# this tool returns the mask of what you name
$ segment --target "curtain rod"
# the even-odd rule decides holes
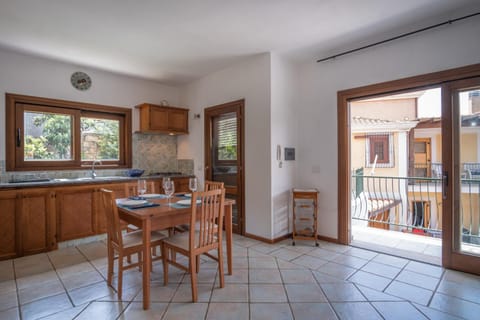
[[[480,11],[475,13],[471,14],[458,18],[433,25],[399,35],[391,38],[360,47],[355,49],[350,50],[324,58],[318,60],[315,62],[321,62],[336,58],[342,56],[355,52],[372,47],[396,40],[402,38],[415,34],[439,27],[444,25],[451,24],[458,21],[470,18],[475,16],[480,15]]]

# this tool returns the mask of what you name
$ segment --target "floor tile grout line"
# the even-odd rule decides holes
[[[428,319],[432,319],[431,318],[416,306],[415,303],[414,303],[410,301],[408,301],[412,307],[416,309],[418,311]],[[427,308],[429,307],[427,306],[426,306]],[[445,314],[447,314],[446,312]]]
[[[74,308],[75,306],[75,305],[63,281],[57,271],[57,269],[50,256],[47,252],[46,255],[46,256],[52,267],[58,279],[62,286],[69,301]]]
[[[438,293],[438,289],[440,286],[440,285],[444,279],[446,272],[446,270],[442,268],[442,274],[439,279],[436,286],[435,285],[435,290],[433,290],[433,294],[432,295],[428,301],[428,302],[427,306],[430,307],[431,303],[432,305],[433,297]]]
[[[48,254],[49,253],[44,253],[44,254],[48,260],[52,268],[51,272],[52,271],[54,271],[58,281],[60,282],[68,299],[73,307],[76,307],[71,298],[69,293],[57,271],[57,269],[51,258]],[[20,302],[20,296],[19,298],[20,291],[18,288],[18,286],[15,267],[14,268],[14,274],[17,292],[17,306],[19,310],[19,316],[21,320],[23,317],[21,311],[23,307],[23,306]],[[49,296],[43,297],[44,298],[35,299],[24,304],[24,305],[52,297],[54,297],[62,294],[63,293],[60,293]],[[44,316],[46,317],[60,312],[62,311],[60,311]]]
[[[314,279],[314,281],[316,281],[319,288],[323,294],[327,302],[327,303],[335,315],[338,319],[341,319],[338,313],[333,306],[332,303],[329,298],[324,289],[321,285],[321,284],[315,276],[314,277],[313,270],[310,270]],[[293,311],[292,312],[293,314]]]
[[[248,268],[247,287],[247,294],[248,312],[249,310],[248,316],[249,320],[251,319],[251,306],[250,287],[250,248],[246,248],[247,252],[247,264]]]
[[[12,264],[11,262],[12,268],[12,269],[15,285],[16,293],[17,303],[16,307],[18,308],[18,312],[19,318],[21,320],[23,319],[21,306],[20,303],[20,291],[18,285],[16,271],[15,263],[15,259],[12,259]]]
[[[385,317],[383,315],[371,301],[369,301],[370,304],[375,311],[379,314],[381,318],[385,320]]]
[[[402,301],[406,301],[422,314],[425,314],[418,308],[421,306],[428,308],[433,298],[434,294],[440,294],[468,302],[476,304],[477,303],[456,296],[452,296],[438,292],[438,288],[445,279],[446,273],[448,270],[442,268],[442,273],[433,291],[413,284],[407,283],[406,284],[426,290],[432,291],[432,295],[429,300],[426,306],[414,303],[413,301],[406,300],[401,297]],[[286,293],[286,289],[282,273],[279,264],[280,260],[289,262],[298,265],[298,264],[292,261],[298,258],[306,256],[311,251],[307,252],[301,251],[295,251],[301,255],[291,259],[285,259],[269,254],[281,248],[289,249],[285,246],[282,246],[273,250],[269,253],[260,252],[260,253],[271,257],[275,259],[277,270],[279,270],[282,281],[282,283],[285,293]],[[395,296],[388,293],[383,292],[391,285],[393,281],[404,282],[398,279],[398,278],[402,272],[407,270],[414,273],[425,276],[430,276],[407,268],[411,263],[416,261],[411,259],[407,259],[406,258],[407,262],[400,270],[385,288],[382,292],[390,296]],[[348,283],[352,283],[354,287],[361,291],[361,295],[365,297],[364,293],[358,288],[358,284],[348,279],[359,272],[364,266],[358,268],[354,267],[355,272],[353,273],[344,280]],[[249,262],[251,258],[249,254],[250,247],[254,251],[259,252],[254,249],[255,245],[256,246],[260,244],[251,244],[246,247],[240,246],[247,250],[247,262],[248,270],[250,270],[250,264]],[[14,266],[14,275],[15,283],[17,294],[17,305],[19,306],[20,301],[18,295],[19,291],[18,288],[18,284],[16,276],[16,270]],[[54,266],[53,270],[55,271],[56,276],[61,282],[64,289],[68,293],[62,279],[61,279],[55,266]],[[206,314],[207,316],[211,301],[212,293],[215,286],[215,282],[213,282],[213,288],[211,288],[211,293]],[[248,290],[248,300],[249,318],[251,313],[251,303],[249,295],[251,293]],[[87,261],[92,265],[96,271],[100,273],[103,279],[105,279],[96,266],[92,264],[91,260],[87,256]],[[293,316],[293,310],[291,307],[291,302],[288,297],[288,294],[286,294],[287,300],[287,302],[290,306],[290,310]],[[128,306],[133,302],[134,298],[131,299],[121,314],[127,310]],[[432,308],[430,309],[446,314],[451,314],[438,309]],[[331,251],[340,255],[349,256],[344,252],[339,252]],[[76,247],[77,250],[85,257],[85,254],[80,248]],[[327,300],[330,306],[334,311],[332,303],[327,296]],[[311,269],[309,266],[305,268],[312,273],[317,270]],[[51,258],[47,255],[50,264],[53,265]],[[94,302],[98,300],[93,300],[88,302],[87,306]],[[169,304],[171,304],[175,293],[171,297]],[[181,280],[177,285],[177,291],[180,284],[181,286]],[[314,277],[314,281],[318,283],[318,279]],[[367,299],[367,300],[371,305],[373,301]],[[347,265],[340,263],[340,265],[351,267]],[[83,309],[78,313],[80,314],[86,309]],[[166,314],[167,307],[163,313]],[[19,309],[19,315],[21,318],[21,313]],[[371,259],[367,261],[371,261],[375,258],[371,258]],[[14,265],[13,260],[11,265]],[[248,286],[251,285],[249,281]],[[384,263],[378,262],[376,262],[382,264]],[[338,262],[330,261],[336,263]],[[388,266],[392,266],[387,264],[386,264]],[[304,268],[306,266],[301,266]],[[377,276],[382,276],[373,274]],[[372,290],[379,291],[374,289]],[[370,272],[364,271],[368,273]],[[67,295],[69,298],[71,297]],[[378,312],[378,310],[374,309]],[[218,274],[218,268],[217,271]],[[250,279],[250,273],[249,276]],[[323,293],[323,287],[322,290]]]
[[[292,305],[292,302],[291,302],[288,294],[286,290],[285,284],[284,282],[282,273],[280,272],[281,277],[282,281],[282,282],[286,296],[287,300],[287,303],[292,317],[294,320],[294,313]],[[278,260],[276,260],[278,266],[280,271],[280,266],[278,264]]]

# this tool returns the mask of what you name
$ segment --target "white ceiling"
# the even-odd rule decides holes
[[[65,61],[80,65],[156,80],[169,85],[183,84],[256,54],[272,51],[298,61],[314,61],[325,56],[383,39],[480,10],[480,0],[232,0],[84,0],[80,1],[62,0],[0,0],[0,46],[6,48]]]

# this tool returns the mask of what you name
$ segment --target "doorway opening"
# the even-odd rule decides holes
[[[226,198],[235,200],[232,212],[232,231],[241,235],[245,234],[244,207],[244,117],[244,99],[210,107],[205,109],[205,180],[224,182],[226,194]]]
[[[439,87],[354,100],[349,103],[350,125],[350,158],[352,177],[351,208],[352,245],[371,249],[437,264],[441,264],[442,243],[441,239],[442,221],[442,185],[441,114],[441,91]]]
[[[396,228],[405,228],[403,221],[399,217],[406,212],[411,212],[410,218],[405,221],[416,221],[409,227],[413,232],[428,233],[436,232],[424,226],[441,225],[440,231],[442,242],[441,263],[443,267],[473,273],[480,275],[480,175],[476,175],[476,167],[480,160],[480,105],[477,99],[480,95],[480,64],[476,64],[357,88],[350,89],[338,92],[338,243],[350,244],[352,240],[352,217],[356,202],[362,203],[364,213],[370,211],[381,217],[375,221],[381,224],[390,223]],[[409,139],[411,151],[407,168],[409,174],[403,182],[397,185],[390,183],[392,191],[387,191],[386,196],[373,192],[374,198],[356,197],[367,188],[379,189],[378,185],[365,186],[366,182],[374,179],[368,174],[373,170],[378,173],[378,159],[383,166],[392,164],[392,159],[397,161],[395,149],[391,147],[389,134],[388,144],[373,140],[368,144],[373,153],[363,151],[369,157],[365,167],[352,171],[352,161],[351,157],[353,140],[351,130],[353,126],[350,105],[357,101],[432,89],[441,88],[441,112],[440,119],[423,119],[419,114],[413,119],[418,122],[414,127],[414,131],[429,130],[440,127],[441,137],[439,146],[441,162],[439,166],[434,166],[434,156],[439,155],[434,146],[435,141],[433,136],[413,136],[410,129]],[[423,196],[424,191],[434,188],[431,192],[441,196],[436,202]],[[429,153],[431,157],[431,163],[423,161],[420,166],[415,166],[415,160],[426,159]],[[416,196],[407,202],[403,201],[407,195]],[[400,256],[401,251],[397,250],[389,253]],[[435,183],[435,179],[440,179],[441,184]],[[392,210],[395,217],[392,222]],[[436,238],[432,235],[424,238]],[[378,238],[384,243],[386,239]],[[442,212],[436,215],[435,210]]]

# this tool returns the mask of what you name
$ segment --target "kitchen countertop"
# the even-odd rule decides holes
[[[131,181],[135,181],[139,179],[160,179],[164,177],[179,178],[186,178],[193,177],[193,175],[183,174],[155,174],[157,175],[152,175],[136,177],[120,176],[106,176],[104,177],[98,176],[94,179],[88,177],[80,178],[56,179],[50,179],[26,180],[22,180],[22,182],[14,182],[0,183],[0,190],[7,189],[32,188],[33,187],[55,187],[69,185],[101,184],[112,183],[118,183]]]

